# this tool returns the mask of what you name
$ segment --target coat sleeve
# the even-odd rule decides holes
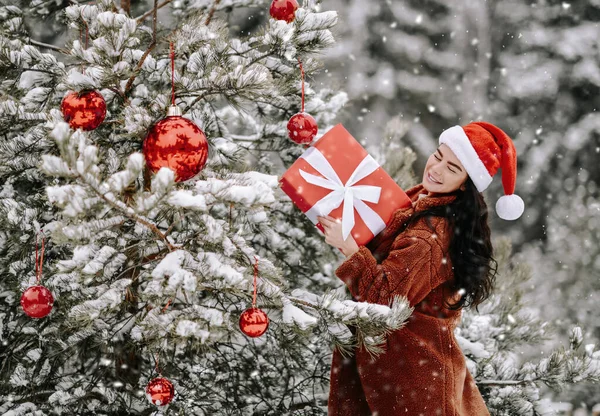
[[[394,242],[387,258],[379,265],[369,249],[364,246],[360,247],[358,251],[346,259],[335,271],[336,276],[345,282],[354,298],[358,301],[388,305],[395,295],[405,296],[408,300],[411,307],[422,301],[433,289],[442,283],[439,270],[442,265],[443,251],[441,240],[436,232],[422,228],[407,230],[398,236]]]

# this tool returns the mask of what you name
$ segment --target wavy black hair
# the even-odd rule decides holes
[[[411,219],[411,223],[424,216],[429,227],[433,229],[429,217],[436,216],[446,218],[452,234],[449,247],[449,252],[454,274],[453,291],[463,289],[461,299],[452,305],[448,304],[445,296],[444,307],[453,310],[457,310],[464,307],[474,307],[478,311],[478,305],[491,296],[494,287],[498,263],[493,257],[493,247],[491,243],[491,234],[488,222],[488,208],[483,196],[477,189],[468,175],[464,185],[464,191],[459,189],[453,192],[457,197],[452,203],[442,206],[434,207],[415,213]]]

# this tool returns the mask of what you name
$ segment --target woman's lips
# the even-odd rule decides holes
[[[434,178],[433,179],[429,173],[427,175],[428,180],[433,183],[436,184],[442,184],[439,182],[437,182]]]

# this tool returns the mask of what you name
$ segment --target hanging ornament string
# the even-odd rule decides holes
[[[258,259],[255,255],[254,276],[254,284],[253,282],[254,287],[253,300],[252,304],[252,308],[256,308],[257,287],[258,264]]]
[[[257,289],[258,263],[258,257],[254,256],[255,260],[254,271],[254,291],[253,295],[252,308],[245,310],[240,316],[239,322],[240,330],[246,335],[253,338],[258,337],[265,333],[269,325],[269,319],[266,313],[256,307]]]
[[[84,50],[88,50],[89,27],[83,15],[83,11],[86,6],[85,4],[81,9],[80,11],[80,15],[83,23],[85,27],[85,42],[82,41],[82,37],[83,33],[82,29],[80,27],[80,43],[85,45],[84,46]],[[82,73],[85,74],[85,66],[82,62]]]
[[[170,43],[170,53],[171,65],[172,85],[172,105],[175,105],[175,93],[174,78],[175,58],[175,54],[172,40]]]
[[[163,167],[169,167],[174,173],[176,182],[186,181],[197,175],[204,167],[209,155],[209,146],[204,131],[192,121],[182,116],[182,109],[176,105],[174,76],[175,70],[175,56],[174,41],[170,40],[169,44],[171,65],[171,103],[167,110],[167,116],[154,124],[149,130],[144,140],[142,148],[146,163],[150,171],[156,173]],[[165,236],[161,237],[166,240]]]
[[[79,30],[79,38],[80,44],[83,44],[83,38],[82,40],[83,35],[83,31],[80,25]],[[83,17],[83,10],[80,11],[80,16],[82,20],[82,22],[86,22],[85,21]]]
[[[159,352],[153,354],[155,362],[155,370],[158,376],[149,381],[146,387],[146,396],[151,403],[155,405],[162,406],[169,404],[174,397],[175,391],[173,384],[167,379],[163,378],[159,363]],[[171,299],[162,311],[164,311],[170,305]]]
[[[308,148],[314,139],[318,131],[318,127],[315,119],[310,115],[305,112],[305,75],[302,63],[299,57],[297,58],[301,73],[301,111],[290,118],[287,125],[288,135],[291,140],[298,144],[304,145],[305,148]]]
[[[83,31],[81,25],[79,28],[79,40],[81,45],[83,45]],[[83,62],[83,60],[81,64],[81,70],[83,74],[85,70],[85,66]],[[85,21],[83,17],[83,10],[80,10],[80,15],[83,23]]]
[[[155,362],[155,369],[156,373],[160,376],[163,376],[159,367],[159,355],[157,352],[154,356]],[[172,299],[169,299],[165,306],[161,309],[161,313],[163,313],[167,310],[170,305],[172,301]]]
[[[158,354],[155,354],[155,369],[156,373],[160,376],[162,375],[159,366],[159,358]]]
[[[85,30],[85,48],[87,51],[88,47],[89,31],[89,27],[86,20],[84,18]]]
[[[45,245],[45,241],[43,232],[41,229],[36,236],[35,249],[35,261],[36,285],[31,286],[24,291],[20,300],[21,305],[25,314],[32,318],[44,318],[52,311],[54,300],[53,296],[49,289],[41,285],[42,269],[44,259]],[[40,253],[38,240],[41,233],[41,251]]]
[[[300,64],[301,76],[301,82],[302,80],[301,88],[302,92],[301,105],[301,111],[303,114],[304,110],[304,101],[305,101],[304,97],[305,93],[304,82],[304,72],[302,64],[300,60],[300,58],[298,58],[299,66]]]
[[[104,98],[100,92],[87,82],[83,85],[76,85],[80,83],[75,82],[74,91],[68,92],[63,98],[60,108],[65,122],[69,123],[70,128],[75,130],[80,128],[85,131],[95,130],[104,120],[106,116],[106,103]],[[89,37],[89,25],[84,15],[86,4],[80,8],[80,14],[81,22],[79,25],[79,44],[81,59],[80,66],[82,75],[86,76],[87,58],[87,52]],[[83,32],[85,26],[85,41],[82,40]],[[118,93],[113,87],[108,88]],[[93,81],[89,79],[86,81]]]
[[[43,232],[40,229],[40,231],[36,237],[36,259],[35,257],[36,265],[36,281],[39,286],[42,274],[42,269],[45,247],[45,240],[43,234],[42,235],[41,253],[39,255],[38,252],[38,240],[39,234]]]

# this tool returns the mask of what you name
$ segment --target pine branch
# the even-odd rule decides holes
[[[291,297],[288,297],[289,300],[296,304],[306,306],[314,309],[317,310],[319,309],[318,306],[306,301]]]
[[[154,14],[154,9],[151,10],[136,18],[136,22],[139,24],[143,22],[145,19],[146,18],[151,15]],[[164,1],[156,7],[156,11],[157,10],[172,2],[174,0],[166,0]]]
[[[53,50],[60,52],[64,54],[69,54],[69,51],[53,45],[40,42],[30,38],[29,41],[31,44],[37,46]]]
[[[328,393],[322,393],[320,394],[316,394],[312,397],[308,397],[303,401],[295,402],[289,406],[289,410],[301,410],[308,406],[312,406],[316,405],[324,407],[327,406],[328,400]],[[311,380],[318,379],[323,379],[324,382],[329,382],[329,378],[313,376]]]
[[[492,385],[502,386],[515,385],[536,384],[531,380],[484,380],[480,381],[477,381],[476,384],[479,385],[494,386]]]
[[[121,7],[128,16],[131,14],[131,0],[121,0]]]
[[[212,6],[206,21],[205,20],[205,25],[208,26],[216,10],[217,5],[219,4],[221,0],[215,0]]]
[[[192,107],[198,102],[206,97],[207,96],[212,94],[210,93],[207,92],[207,93],[200,95],[193,100],[185,109],[186,111],[190,108]]]
[[[101,198],[106,202],[112,207],[120,211],[124,215],[133,220],[147,227],[161,239],[166,245],[171,252],[177,248],[170,244],[166,236],[160,231],[156,225],[132,212],[128,209],[126,207],[122,207],[119,203],[108,198],[93,185],[85,179],[83,175],[78,174],[77,177],[80,179],[93,190],[95,194]]]

